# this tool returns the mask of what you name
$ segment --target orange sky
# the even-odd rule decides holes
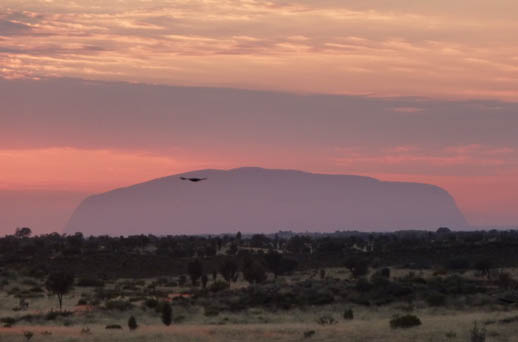
[[[247,0],[152,0],[99,1],[87,0],[3,0],[0,6],[0,32],[5,32],[0,41],[0,76],[11,78],[53,76],[178,85],[200,85],[288,91],[351,94],[373,94],[379,96],[403,96],[412,95],[454,98],[491,98],[518,100],[518,25],[516,19],[518,4],[513,0],[406,1],[357,0],[275,0],[269,1]]]
[[[373,176],[383,180],[416,181],[441,185],[453,195],[472,224],[518,224],[518,188],[518,46],[518,2],[509,0],[408,1],[354,0],[122,0],[2,0],[0,8],[0,191],[57,190],[93,193],[183,171],[205,168],[229,168],[247,165]]]

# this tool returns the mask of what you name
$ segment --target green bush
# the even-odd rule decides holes
[[[422,324],[420,319],[416,316],[415,315],[407,314],[408,315],[401,316],[397,316],[393,318],[390,320],[390,324],[391,328],[395,329],[398,328],[409,328],[421,325]]]

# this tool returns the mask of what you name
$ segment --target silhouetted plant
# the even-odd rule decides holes
[[[367,274],[368,270],[368,261],[364,259],[357,257],[351,257],[345,261],[344,266],[349,269],[354,278],[358,278]]]
[[[166,302],[165,301],[162,305],[161,314],[161,319],[163,323],[167,326],[169,326],[172,322],[172,308],[170,304]]]
[[[325,269],[321,269],[320,272],[320,279],[323,280],[324,280],[326,275],[326,271]]]
[[[138,325],[136,320],[134,316],[130,316],[130,318],[128,320],[128,328],[132,331],[138,328]]]
[[[485,327],[481,327],[481,329],[477,324],[477,322],[474,322],[474,325],[470,332],[470,341],[473,342],[485,342],[486,338],[486,331]]]
[[[204,290],[207,286],[208,278],[206,274],[203,274],[201,278],[202,287]]]
[[[346,320],[353,320],[354,318],[354,314],[352,309],[350,308],[348,308],[344,310],[343,317]]]
[[[265,269],[262,264],[255,260],[249,259],[251,260],[246,261],[243,270],[243,276],[247,282],[251,284],[260,283],[264,282],[267,278]]]
[[[51,273],[48,278],[46,282],[46,288],[51,292],[57,296],[60,310],[62,309],[63,296],[69,292],[72,287],[74,282],[74,278],[72,274],[66,273],[67,272],[59,272]]]
[[[224,261],[224,262],[221,266],[219,271],[222,276],[228,283],[230,286],[230,282],[234,280],[236,277],[238,270],[238,266],[236,262],[230,259],[228,259]]]
[[[199,280],[203,273],[203,265],[201,261],[199,259],[195,259],[195,260],[189,263],[188,264],[188,272],[193,286],[195,286],[198,280]]]
[[[397,316],[393,318],[390,320],[390,324],[391,328],[395,329],[398,328],[409,328],[421,325],[422,324],[420,319],[416,316],[411,314],[401,316]]]
[[[24,333],[23,333],[25,338],[26,338],[27,341],[31,339],[34,335],[34,333],[30,331],[24,331]]]

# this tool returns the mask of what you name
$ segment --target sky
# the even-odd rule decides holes
[[[201,168],[229,168],[250,165],[329,173],[358,174],[389,180],[422,182],[439,185],[452,193],[471,225],[518,225],[518,137],[518,23],[515,19],[518,3],[508,0],[409,1],[291,0],[258,1],[252,0],[130,0],[124,1],[2,0],[0,10],[0,233],[12,232],[18,226],[31,225],[36,232],[47,232],[61,229],[75,206],[84,196],[170,174]]]

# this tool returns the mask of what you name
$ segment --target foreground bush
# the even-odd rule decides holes
[[[422,324],[420,319],[416,316],[415,315],[407,314],[408,315],[394,317],[390,322],[390,326],[394,329],[399,328],[409,328],[421,325]]]
[[[473,342],[485,342],[486,338],[486,331],[485,327],[479,328],[476,322],[475,321],[473,328],[471,329],[470,336],[470,341]]]
[[[172,322],[172,309],[170,304],[166,302],[165,301],[162,305],[161,314],[161,319],[164,324],[164,325],[169,326]]]
[[[132,331],[138,328],[138,325],[136,320],[134,316],[130,316],[130,318],[128,320],[128,328]]]
[[[354,319],[354,315],[353,310],[349,308],[350,309],[345,309],[345,310],[343,314],[343,318],[346,320],[352,320]]]
[[[329,325],[336,324],[337,322],[335,318],[329,315],[323,315],[317,319],[317,323],[321,325]]]

